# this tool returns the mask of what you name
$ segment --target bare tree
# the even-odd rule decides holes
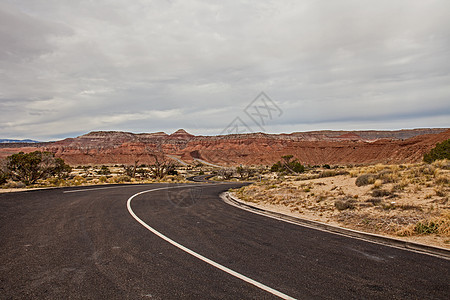
[[[154,151],[146,147],[146,151],[149,155],[153,157],[154,163],[149,166],[150,171],[151,175],[155,178],[160,179],[167,175],[172,175],[177,174],[175,170],[176,166],[171,160],[167,158],[162,149],[162,145],[159,143]]]

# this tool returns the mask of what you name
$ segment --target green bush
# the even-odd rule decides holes
[[[28,153],[20,152],[7,157],[6,160],[6,168],[5,166],[6,173],[11,179],[23,182],[24,184],[29,185],[36,183],[40,179],[45,179],[51,176],[56,176],[60,178],[67,177],[71,170],[71,167],[65,164],[63,159],[55,157],[53,153],[47,152],[33,151],[35,152]]]
[[[291,160],[293,157],[293,155],[284,155],[286,156],[282,156],[282,160],[274,164],[271,168],[271,172],[277,172],[285,174],[297,173],[301,173],[305,171],[305,168],[297,159]]]
[[[430,222],[421,222],[417,223],[415,227],[415,231],[420,234],[429,234],[438,233],[439,231],[439,224],[432,221],[428,221]]]
[[[436,160],[446,159],[450,159],[450,139],[448,139],[440,143],[439,143],[432,149],[428,153],[424,154],[423,160],[427,163],[431,163]]]

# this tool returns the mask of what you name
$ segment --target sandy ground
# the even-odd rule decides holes
[[[299,180],[295,177],[269,180],[265,182],[253,184],[235,191],[235,195],[241,199],[259,207],[301,218],[313,220],[329,224],[372,233],[384,235],[395,238],[450,249],[450,235],[448,228],[450,221],[450,204],[448,200],[448,192],[449,188],[448,179],[450,174],[448,170],[440,170],[427,179],[420,174],[416,177],[405,176],[410,173],[400,172],[393,182],[384,183],[380,180],[370,184],[358,187],[355,183],[356,176],[352,174],[306,180]],[[414,231],[416,224],[425,220],[437,220],[446,224],[447,231],[437,234],[419,234]],[[423,177],[423,180],[415,180]],[[444,181],[444,184],[436,183]],[[339,204],[344,207],[338,208]]]

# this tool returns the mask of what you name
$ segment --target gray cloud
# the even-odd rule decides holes
[[[168,131],[184,128],[198,134],[217,134],[237,116],[245,117],[243,110],[260,91],[264,91],[284,110],[282,117],[269,121],[265,129],[269,132],[285,132],[320,129],[390,129],[420,127],[449,127],[450,74],[450,6],[447,1],[356,1],[223,1],[107,1],[15,0],[0,4],[0,137],[50,139],[97,130],[127,130],[139,132]]]

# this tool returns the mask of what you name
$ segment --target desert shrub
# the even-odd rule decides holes
[[[351,209],[355,209],[354,200],[336,200],[334,204],[336,208],[337,209],[341,211],[342,210]]]
[[[372,184],[375,182],[377,176],[373,174],[365,174],[358,176],[355,182],[355,183],[358,187],[361,186]]]
[[[104,165],[102,165],[100,170],[96,172],[100,175],[107,175],[111,174],[111,173],[108,167]]]
[[[112,183],[118,183],[129,182],[131,181],[131,177],[127,175],[118,175],[120,176],[115,176],[111,178],[110,178],[109,182]]]
[[[381,197],[392,196],[396,195],[391,192],[383,189],[374,189],[371,194],[374,197]]]
[[[72,181],[75,185],[79,185],[85,183],[86,183],[86,178],[85,178],[81,176],[78,175],[76,176],[72,179]]]
[[[436,178],[435,183],[439,185],[446,185],[450,183],[450,182],[449,178],[448,178],[444,176],[441,176]]]
[[[436,169],[434,166],[430,165],[425,165],[420,168],[419,167],[419,172],[420,172],[417,177],[423,174],[426,175],[435,175]]]
[[[393,183],[397,181],[398,175],[395,173],[389,170],[386,170],[382,171],[377,174],[377,177],[380,181],[381,179],[383,183]]]
[[[7,157],[5,167],[5,171],[8,176],[14,180],[20,181],[27,185],[35,184],[39,179],[45,179],[51,176],[63,177],[67,177],[71,170],[71,167],[64,163],[64,160],[60,158],[55,158],[54,153],[35,151],[28,153],[20,152]]]
[[[100,176],[99,178],[99,182],[104,183],[107,181],[107,177],[105,176]]]
[[[450,139],[446,140],[441,143],[438,143],[435,147],[428,152],[428,153],[424,154],[423,160],[428,163],[432,163],[436,160],[446,159],[450,159]]]
[[[445,236],[450,236],[450,213],[448,211],[439,216],[427,219],[418,222],[412,226],[409,226],[409,228],[406,228],[400,232],[400,235],[424,234],[439,234]]]
[[[417,223],[415,227],[415,231],[420,234],[430,234],[437,233],[439,229],[439,223],[436,223],[432,221],[429,221],[425,222],[421,222]]]
[[[277,172],[285,174],[297,173],[301,173],[305,171],[305,168],[297,159],[291,160],[293,157],[293,155],[284,155],[286,156],[282,156],[282,160],[274,164],[271,168],[271,172]]]

